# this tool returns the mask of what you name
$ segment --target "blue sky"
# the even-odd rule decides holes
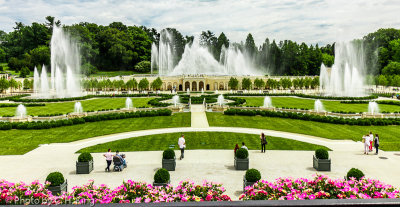
[[[250,0],[172,0],[168,1],[154,0],[133,0],[129,1],[121,0],[51,0],[0,0],[0,29],[9,32],[18,20],[27,25],[35,21],[44,22],[45,16],[54,16],[64,24],[71,24],[86,21],[106,25],[114,21],[120,21],[128,25],[143,25],[156,28],[158,30],[168,27],[175,27],[185,35],[198,35],[204,30],[210,30],[217,34],[223,32],[233,41],[244,41],[248,33],[252,33],[258,45],[267,38],[279,40],[289,39],[310,44],[318,43],[323,44],[363,37],[365,35],[378,29],[391,27],[400,28],[400,5],[399,0],[276,0],[262,0],[258,1]]]

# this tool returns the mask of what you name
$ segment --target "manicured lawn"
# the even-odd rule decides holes
[[[290,97],[271,97],[272,106],[277,107],[297,108],[299,109],[301,108],[314,109],[315,100],[309,99],[298,98]],[[335,111],[356,112],[368,112],[368,104],[344,104],[337,101],[321,100],[326,111]],[[246,105],[251,106],[263,106],[264,101],[264,97],[243,97],[246,101]],[[381,104],[379,105],[380,111],[389,111],[391,112],[400,111],[400,106]]]
[[[148,117],[127,119],[103,121],[71,126],[62,127],[50,129],[36,130],[0,130],[0,155],[23,154],[36,148],[39,144],[54,143],[70,142],[83,139],[110,134],[139,130],[161,128],[184,127],[190,127],[191,123],[191,118],[190,113],[177,113],[170,116]]]
[[[290,132],[310,135],[332,139],[347,139],[357,141],[361,141],[362,136],[370,131],[371,131],[380,135],[380,145],[383,150],[392,151],[400,151],[400,126],[360,126],[340,125],[308,121],[289,119],[269,117],[253,116],[232,116],[224,115],[221,113],[207,113],[208,122],[210,126],[222,126],[235,127],[256,128]],[[360,142],[360,150],[362,150],[362,145]]]
[[[222,149],[233,150],[236,144],[241,145],[241,142],[245,142],[247,146],[250,150],[260,150],[260,140],[259,135],[237,133],[217,132],[187,132],[185,135],[186,145],[188,150],[199,149]],[[177,145],[177,141],[181,134],[179,133],[168,133],[170,134],[153,135],[124,139],[97,145],[82,149],[78,152],[103,152],[110,147],[114,151],[118,150],[123,152],[130,151],[158,151],[167,149],[171,144],[175,145],[175,149],[179,149]],[[266,148],[269,150],[314,150],[321,148],[329,149],[325,147],[308,143],[287,139],[275,137],[267,137],[268,144]]]
[[[98,99],[84,100],[80,101],[82,105],[84,111],[99,110],[104,109],[108,109],[125,108],[125,104],[126,98],[100,98]],[[65,114],[74,111],[74,106],[75,102],[61,102],[59,103],[46,103],[45,102],[46,106],[27,107],[27,111],[28,115],[32,115],[49,114],[61,113]],[[137,107],[150,106],[146,103],[153,98],[144,98],[138,97],[136,98],[131,98],[133,103],[133,107]],[[15,115],[16,107],[0,107],[0,115]]]

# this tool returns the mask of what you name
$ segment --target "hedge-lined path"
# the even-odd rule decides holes
[[[98,184],[106,184],[112,187],[118,186],[125,180],[132,179],[151,183],[156,169],[161,167],[162,151],[127,152],[128,168],[121,172],[114,172],[108,173],[104,172],[105,160],[101,153],[93,153],[95,168],[91,174],[85,175],[75,175],[75,163],[79,154],[74,153],[82,148],[117,140],[148,135],[168,133],[199,131],[237,132],[252,134],[266,133],[267,135],[302,141],[326,146],[333,150],[329,153],[332,160],[332,172],[322,173],[335,178],[342,178],[350,168],[355,167],[361,169],[369,177],[381,180],[400,188],[400,177],[398,177],[400,157],[393,152],[381,152],[379,156],[371,155],[367,156],[363,155],[362,143],[345,140],[332,140],[300,134],[248,128],[220,127],[199,128],[185,127],[183,128],[175,128],[135,131],[103,136],[67,143],[43,145],[32,151],[23,155],[1,156],[2,169],[0,173],[1,178],[14,182],[19,181],[30,182],[36,179],[43,183],[48,173],[55,171],[61,171],[69,181],[69,191],[73,186],[85,184],[88,180],[93,179]],[[228,195],[236,199],[242,188],[244,171],[236,171],[233,167],[233,150],[187,150],[183,161],[177,160],[177,170],[171,173],[171,184],[176,185],[181,181],[189,178],[197,183],[201,183],[205,179],[211,181],[223,183]],[[250,150],[250,168],[255,168],[261,171],[263,179],[271,180],[281,177],[310,177],[317,172],[312,167],[312,161],[313,151],[268,151],[268,145],[266,154],[261,153],[257,150]],[[379,159],[384,156],[389,159]],[[176,151],[178,157],[180,152]]]
[[[191,127],[196,128],[205,128],[209,127],[207,116],[205,112],[205,108],[204,105],[196,104],[192,104],[190,109],[191,113]]]

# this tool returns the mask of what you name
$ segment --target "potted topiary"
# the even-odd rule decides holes
[[[357,180],[359,180],[365,176],[363,172],[360,170],[356,168],[351,168],[348,172],[345,178],[347,179],[345,180],[349,180],[353,177]]]
[[[236,151],[236,152],[234,160],[234,165],[236,170],[247,170],[249,169],[249,165],[248,152],[246,149],[242,148],[241,148]]]
[[[176,159],[174,150],[170,149],[166,149],[163,153],[162,164],[162,168],[163,168],[169,171],[175,171],[176,163]]]
[[[329,155],[327,150],[325,149],[318,149],[315,151],[315,155],[313,157],[313,167],[318,171],[330,171],[331,169],[331,160],[329,159]]]
[[[157,170],[154,176],[154,179],[153,186],[161,186],[166,187],[170,182],[170,175],[168,171],[169,170],[163,169],[165,168],[161,168]]]
[[[90,153],[86,152],[84,152],[79,155],[78,160],[76,163],[76,173],[79,174],[89,174],[93,169],[93,158]]]
[[[259,171],[256,169],[252,168],[252,169],[247,170],[244,176],[243,181],[243,191],[245,191],[245,187],[247,186],[251,186],[255,183],[259,181],[261,179],[261,175]]]
[[[67,185],[67,180],[65,180],[63,175],[59,172],[53,172],[49,174],[46,179],[46,182],[50,182],[49,186],[47,186],[47,189],[52,192],[53,195],[59,195],[63,192],[67,192],[67,188],[68,184]]]

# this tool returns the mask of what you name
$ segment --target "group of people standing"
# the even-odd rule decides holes
[[[260,137],[261,145],[261,153],[265,153],[266,149],[266,145],[268,144],[268,140],[267,142],[266,137],[264,133],[261,133]],[[236,154],[236,151],[239,149],[239,145],[237,144],[236,143],[234,150],[234,154]],[[240,148],[244,148],[244,149],[248,150],[248,149],[244,142],[242,142],[242,146]]]
[[[379,143],[380,139],[378,134],[375,134],[375,137],[374,135],[371,131],[370,133],[365,135],[362,137],[362,141],[364,144],[364,154],[367,154],[368,156],[368,153],[373,151],[373,146],[375,147],[376,151],[376,156],[378,153],[379,147]]]

